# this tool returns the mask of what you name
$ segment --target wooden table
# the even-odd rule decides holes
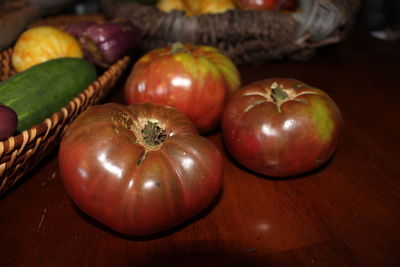
[[[276,76],[296,78],[326,91],[336,102],[342,111],[344,119],[344,131],[337,152],[329,163],[317,171],[291,179],[276,180],[250,173],[236,164],[226,155],[219,132],[206,136],[219,147],[224,154],[224,184],[222,192],[209,208],[187,222],[164,233],[150,237],[131,237],[122,235],[109,230],[78,210],[68,196],[59,177],[56,150],[51,154],[16,187],[0,200],[0,266],[151,266],[155,265],[220,266],[393,266],[400,265],[400,96],[400,43],[380,41],[362,33],[353,34],[342,43],[320,49],[316,57],[308,62],[278,62],[261,65],[240,67],[244,85],[259,79]],[[122,102],[121,85],[106,101]]]

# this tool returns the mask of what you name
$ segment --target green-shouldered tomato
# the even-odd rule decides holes
[[[240,85],[240,78],[238,70],[231,60],[214,47],[175,43],[174,45],[163,48],[153,50],[148,53],[138,60],[132,69],[124,88],[125,96],[125,102],[128,104],[146,102],[150,102],[174,107],[187,115],[202,134],[215,128],[219,122],[229,94],[237,90]]]
[[[242,165],[258,173],[275,177],[284,177],[303,173],[314,169],[327,161],[336,149],[342,124],[342,115],[335,103],[325,92],[307,85],[297,80],[280,78],[273,78],[258,81],[244,87],[236,93],[228,104],[223,116],[222,123],[223,137],[230,154]]]

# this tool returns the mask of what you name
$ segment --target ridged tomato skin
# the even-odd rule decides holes
[[[320,166],[330,158],[337,147],[342,126],[342,115],[334,101],[323,91],[309,86],[298,80],[283,78],[272,78],[255,82],[244,87],[236,93],[226,107],[222,121],[222,135],[228,151],[240,164],[255,172],[272,177],[286,177],[301,174],[312,170]],[[271,92],[278,87],[286,93],[286,99],[276,102]]]
[[[208,206],[221,189],[223,173],[221,153],[212,142],[198,134],[196,128],[185,115],[172,108],[149,103],[137,104],[128,106],[112,103],[90,107],[84,112],[68,127],[60,145],[59,158],[60,175],[67,191],[72,199],[80,209],[102,223],[123,234],[140,236],[157,233],[184,222]],[[144,132],[158,127],[166,131],[154,139],[150,138],[146,141]]]
[[[228,97],[231,93],[237,90],[240,84],[240,76],[238,70],[231,60],[214,47],[177,43],[170,46],[152,50],[139,59],[131,70],[124,87],[124,98],[126,104],[150,102],[174,107],[188,116],[202,134],[215,129],[219,123]]]

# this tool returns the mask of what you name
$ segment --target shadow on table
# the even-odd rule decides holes
[[[130,236],[119,233],[102,224],[83,212],[76,206],[74,206],[80,216],[87,222],[114,237],[127,241],[122,251],[103,254],[101,260],[103,261],[98,263],[103,266],[104,263],[113,263],[113,266],[202,266],[272,266],[274,266],[265,262],[268,255],[260,255],[256,247],[247,247],[238,241],[220,239],[222,238],[217,235],[209,240],[210,234],[203,240],[196,240],[201,234],[198,235],[192,232],[186,233],[180,238],[175,238],[174,234],[207,216],[219,202],[223,194],[222,190],[211,204],[200,213],[183,223],[160,233],[144,237]],[[214,230],[210,228],[210,233]],[[94,265],[97,261],[94,259]],[[133,253],[126,253],[130,251]]]
[[[196,215],[182,223],[159,233],[149,235],[145,236],[131,236],[120,233],[101,223],[79,209],[79,207],[71,201],[78,214],[86,221],[92,225],[108,233],[113,236],[125,239],[125,240],[138,241],[148,241],[162,238],[170,235],[176,232],[180,231],[184,228],[193,223],[200,220],[209,214],[219,202],[223,194],[223,188],[221,190],[210,204],[204,209]]]
[[[190,267],[199,266],[203,267],[220,266],[241,266],[245,267],[258,266],[263,266],[265,267],[274,266],[274,262],[270,261],[268,255],[259,255],[256,250],[252,248],[241,250],[237,248],[238,244],[234,244],[234,241],[227,241],[211,240],[209,241],[177,242],[171,242],[169,248],[163,247],[162,250],[155,250],[154,253],[142,257],[136,258],[132,256],[132,257],[126,261],[128,266],[192,266]]]

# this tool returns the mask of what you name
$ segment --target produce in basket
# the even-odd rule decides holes
[[[227,99],[228,95],[236,90],[240,84],[240,79],[238,70],[231,60],[222,54],[215,48],[207,46],[199,46],[191,44],[186,44],[176,43],[170,46],[153,50],[146,54],[136,62],[127,80],[124,88],[125,94],[125,102],[129,104],[133,103],[150,102],[166,105],[173,106],[187,115],[197,127],[201,133],[203,133],[213,130],[218,124]]]
[[[16,129],[18,124],[18,120],[17,115],[14,110],[7,106],[0,104],[0,141],[2,141],[13,135]]]
[[[152,5],[156,4],[157,0],[123,0],[126,2],[135,2],[139,4],[148,5]]]
[[[219,0],[221,1],[207,0],[200,1],[196,0],[190,0],[199,2],[199,5],[196,14],[201,15],[210,14],[214,14],[223,13],[227,11],[232,10],[236,8],[234,2],[231,0]]]
[[[67,104],[57,110],[42,121],[19,134],[12,136],[0,143],[1,150],[0,157],[0,196],[5,197],[11,188],[16,187],[25,175],[34,167],[54,148],[58,145],[61,137],[65,130],[76,117],[79,114],[89,106],[101,103],[118,81],[128,65],[130,60],[130,56],[125,56],[106,70],[89,85],[85,89],[69,98]],[[39,109],[44,105],[42,112],[47,112],[52,104],[47,94],[58,93],[51,91],[59,87],[63,87],[69,84],[68,79],[69,75],[73,75],[72,79],[79,78],[82,69],[74,67],[72,72],[64,72],[67,74],[66,81],[63,80],[64,76],[62,76],[60,85],[56,76],[53,81],[44,84],[46,90],[43,98],[39,98],[39,94],[35,99],[26,98],[26,103],[32,106],[34,110]],[[10,48],[0,53],[0,80],[5,81],[11,77],[15,77],[15,72],[12,67],[11,61],[12,49]],[[25,90],[29,90],[38,81],[34,79],[27,83]],[[42,71],[43,76],[49,71],[49,75],[46,79],[52,77],[53,73],[52,68]],[[15,95],[17,99],[24,94],[31,94],[32,92],[21,91]],[[91,68],[95,69],[93,65],[86,62]],[[31,70],[39,66],[39,65],[29,68]],[[85,60],[81,59],[65,59],[68,60]],[[40,64],[46,64],[52,61],[48,61]],[[0,99],[4,93],[0,92]],[[68,91],[72,89],[64,88]]]
[[[141,37],[141,30],[133,24],[128,19],[117,19],[98,24],[93,22],[83,21],[69,24],[63,29],[78,38],[80,44],[83,50],[85,57],[89,60],[104,68],[108,67],[130,52],[139,45]]]
[[[243,9],[254,10],[276,10],[274,11],[283,10],[292,10],[296,9],[298,5],[298,1],[296,0],[235,0],[236,4],[241,8]]]
[[[178,11],[184,11],[187,16],[222,13],[236,8],[234,2],[231,0],[221,0],[217,1],[213,0],[158,0],[157,5],[158,9],[165,12]]]
[[[17,128],[18,132],[22,132],[41,122],[67,104],[72,98],[76,96],[90,85],[97,77],[96,68],[85,59],[75,58],[56,58],[36,65],[22,72],[20,72],[8,79],[0,83],[0,103],[8,106],[14,110],[17,114],[19,123]]]
[[[293,79],[271,78],[253,83],[244,87],[233,96],[224,113],[222,124],[223,139],[230,154],[240,163],[249,169],[262,174],[275,177],[283,177],[300,174],[314,169],[322,165],[331,157],[337,146],[342,123],[341,113],[333,100],[324,92]]]
[[[177,0],[159,0],[156,5],[158,9],[164,12],[168,13],[172,11],[185,11],[186,13],[186,15],[190,16],[193,14],[192,13],[189,6],[186,2],[187,1]]]
[[[72,35],[79,41],[79,39],[82,35],[90,26],[97,25],[97,23],[93,21],[76,21],[78,22],[68,23],[65,27],[64,25],[63,30],[71,34]]]
[[[246,10],[239,8],[224,13],[189,17],[181,12],[162,12],[155,6],[146,6],[131,2],[128,3],[120,0],[102,0],[102,8],[107,16],[111,18],[121,17],[128,18],[143,30],[142,47],[148,50],[166,46],[175,42],[181,42],[212,46],[217,48],[237,64],[251,64],[275,60],[287,59],[304,60],[310,59],[316,49],[323,46],[341,41],[351,27],[360,4],[360,0],[327,0],[321,1],[299,0],[295,12],[276,12],[256,10]]]
[[[77,40],[72,35],[52,26],[38,26],[27,30],[20,35],[14,47],[12,57],[12,62],[14,69],[18,72],[23,71],[37,64],[56,58],[67,57],[82,58],[83,54],[80,46]]]
[[[128,235],[148,235],[162,231],[185,221],[208,206],[220,190],[222,184],[223,166],[221,153],[212,142],[198,134],[195,127],[185,115],[175,109],[149,103],[126,106],[114,103],[92,106],[79,115],[67,129],[61,142],[58,157],[60,169],[60,175],[68,193],[77,206],[95,219],[115,230]]]

